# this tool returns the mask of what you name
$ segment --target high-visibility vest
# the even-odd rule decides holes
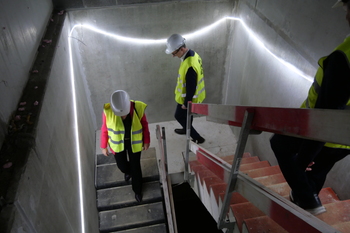
[[[324,65],[323,63],[327,56],[320,58],[318,62],[319,66],[315,76],[314,81],[312,85],[309,90],[307,99],[302,103],[301,108],[314,108],[315,106],[322,83],[323,77],[323,71]],[[344,52],[347,58],[348,62],[350,61],[350,37],[347,37],[342,44],[341,44],[337,47],[336,47],[334,51],[338,50]],[[343,145],[331,143],[326,143],[325,145],[326,147],[337,148],[350,149],[350,146]],[[350,99],[347,103],[347,106],[350,106]]]
[[[104,111],[106,118],[106,124],[108,131],[108,136],[109,138],[108,143],[110,148],[116,153],[120,152],[124,150],[124,142],[125,130],[123,122],[121,117],[115,115],[109,103],[105,103],[104,106]],[[130,101],[135,103],[135,105],[132,119],[131,130],[131,144],[133,153],[137,152],[142,151],[143,141],[143,131],[141,121],[140,121],[144,114],[145,110],[147,106],[146,104],[140,101],[134,101],[132,100]]]
[[[194,103],[200,103],[205,99],[206,95],[205,90],[204,77],[202,65],[202,61],[200,57],[197,53],[194,53],[194,56],[190,56],[188,57],[183,61],[182,61],[178,72],[177,85],[175,89],[175,101],[180,104],[184,104],[185,99],[186,95],[186,75],[189,68],[192,67],[195,71],[197,74],[197,84],[195,93],[192,99],[193,104]]]

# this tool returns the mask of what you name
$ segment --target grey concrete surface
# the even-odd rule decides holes
[[[174,32],[186,34],[191,33],[222,18],[231,15],[241,18],[273,54],[285,60],[312,78],[317,67],[317,60],[331,52],[345,37],[349,32],[344,10],[331,8],[334,1],[323,0],[287,1],[240,0],[236,1],[165,1],[161,3],[127,5],[118,7],[70,11],[64,28],[54,62],[37,129],[36,145],[30,155],[26,170],[22,177],[21,184],[15,203],[13,232],[80,232],[80,221],[77,155],[75,147],[73,109],[68,50],[68,34],[72,26],[78,23],[89,24],[105,31],[128,37],[144,39],[164,39]],[[122,42],[85,29],[78,28],[72,33],[74,69],[78,106],[79,154],[82,171],[82,186],[84,190],[84,212],[86,232],[96,232],[98,221],[94,183],[94,159],[95,132],[101,125],[102,104],[108,101],[110,93],[116,89],[126,89],[133,99],[142,100],[148,104],[147,113],[152,127],[158,123],[172,121],[175,108],[173,92],[180,61],[164,53],[165,44],[150,45]],[[284,66],[256,43],[252,36],[247,34],[240,22],[227,20],[203,35],[188,39],[188,46],[200,54],[203,61],[208,97],[205,102],[241,105],[287,107],[298,107],[305,98],[311,82],[304,79]],[[0,52],[1,56],[0,69],[0,144],[4,141],[12,112],[16,109],[43,34],[52,10],[52,2],[45,0],[14,1],[0,1]],[[328,178],[326,185],[331,185],[341,199],[350,198],[350,192],[348,168],[350,164],[350,157],[335,166]],[[267,141],[271,135],[251,136],[246,151],[277,164]],[[174,135],[173,141],[168,148],[169,152],[184,150],[184,140],[178,135]],[[174,160],[171,172],[176,173],[182,169],[183,159],[177,152],[170,157]],[[203,133],[208,147],[217,139]],[[173,121],[169,127],[169,136],[178,125]],[[212,132],[210,123],[202,126]],[[239,130],[233,127],[233,132],[238,135]],[[54,4],[69,2],[56,0]],[[237,8],[233,9],[233,2],[237,3]],[[71,3],[79,5],[79,0]],[[196,119],[195,126],[201,121]],[[222,152],[214,147],[217,153]]]
[[[135,203],[135,197],[131,185],[116,187],[105,189],[97,190],[97,207],[101,210],[121,208]],[[152,201],[162,201],[163,199],[159,179],[152,182],[143,182],[143,196],[142,198],[143,202],[148,203]],[[118,169],[115,164],[115,169],[118,170]]]
[[[22,178],[22,183],[17,194],[18,209],[22,211],[23,217],[31,226],[33,232],[70,232],[81,231],[80,214],[79,173],[73,124],[72,93],[70,86],[68,50],[67,52],[68,22],[66,22],[61,36],[51,74],[47,87],[45,100],[42,105],[42,111],[37,129],[36,145],[29,159],[26,171]],[[79,127],[84,128],[85,136],[81,138],[81,151],[80,155],[82,180],[82,187],[84,191],[84,215],[89,220],[86,224],[86,230],[93,232],[98,229],[96,206],[90,203],[95,203],[96,197],[93,180],[94,160],[91,143],[95,140],[93,133],[88,133],[92,128],[91,118],[84,117],[85,109],[81,104],[78,108],[80,118]],[[24,221],[19,221],[15,226],[19,229]],[[78,99],[83,104],[85,99]],[[78,90],[84,94],[84,89]]]
[[[46,26],[52,11],[52,4],[50,0],[40,0],[40,4],[35,0],[26,1],[24,5],[21,0],[5,1],[0,2],[0,28],[1,32],[0,41],[0,52],[1,56],[0,69],[1,73],[0,84],[0,145],[4,140],[11,115],[15,110],[24,87],[27,81],[31,66],[36,55],[38,46],[41,42],[41,38],[45,31]]]
[[[165,54],[165,42],[159,44],[131,43],[127,41],[121,41],[109,36],[84,28],[77,27],[72,34],[74,38],[73,45],[80,57],[79,62],[75,67],[84,71],[84,77],[86,81],[86,87],[89,92],[88,98],[91,102],[92,113],[96,118],[96,125],[100,128],[101,122],[102,107],[104,103],[109,102],[109,97],[114,90],[123,89],[127,91],[132,99],[141,100],[148,104],[148,118],[150,123],[172,120],[175,109],[174,93],[180,60],[169,55]],[[232,8],[232,1],[208,2],[202,2],[190,1],[182,3],[174,2],[159,4],[147,4],[143,6],[129,6],[113,8],[73,11],[69,13],[72,26],[76,24],[90,25],[103,31],[121,36],[140,39],[165,39],[174,33],[187,34],[207,26],[223,17],[231,14]],[[205,102],[212,103],[220,103],[222,97],[221,92],[223,86],[224,70],[221,65],[225,63],[227,40],[227,26],[225,22],[215,27],[215,33],[206,33],[201,36],[187,39],[187,46],[193,49],[202,57],[207,96]],[[175,18],[177,23],[172,23]]]
[[[111,229],[115,229],[115,231],[119,231],[134,225],[129,225],[131,224],[138,225],[142,225],[149,222],[153,222],[155,224],[159,223],[163,223],[165,218],[164,214],[163,205],[160,201],[156,203],[153,203],[145,205],[140,205],[128,208],[123,208],[116,210],[105,211],[100,213],[101,224],[100,229],[103,233]]]
[[[156,147],[158,159],[160,159],[159,145],[156,137],[156,133],[157,124],[160,128],[164,127],[165,131],[168,163],[168,171],[174,178],[171,182],[176,183],[183,182],[184,160],[183,153],[185,152],[186,144],[186,135],[179,135],[174,132],[174,129],[179,128],[179,123],[174,120],[170,121],[149,124],[151,135],[151,142],[150,147]],[[237,141],[235,136],[232,132],[230,126],[207,121],[205,117],[195,117],[193,123],[193,125],[196,129],[206,141],[201,146],[207,150],[219,156],[233,155],[235,152]],[[179,173],[179,177],[174,175]]]

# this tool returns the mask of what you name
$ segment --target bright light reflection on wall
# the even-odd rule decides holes
[[[78,166],[79,188],[80,203],[82,232],[85,232],[84,206],[83,203],[83,193],[82,180],[80,155],[79,134],[78,124],[77,107],[76,99],[75,80],[74,72],[73,59],[71,45],[71,41],[73,32],[78,28],[87,29],[94,32],[108,36],[114,39],[130,43],[147,44],[165,44],[167,39],[168,38],[160,39],[143,39],[127,37],[122,36],[104,31],[93,26],[79,24],[81,25],[75,25],[70,31],[68,40],[69,46],[70,69],[71,73],[71,85],[73,97],[74,130],[75,135],[76,147],[76,157]],[[267,49],[263,42],[259,40],[255,33],[250,29],[246,25],[240,18],[230,17],[224,17],[214,23],[192,33],[188,34],[182,34],[186,39],[193,38],[200,36],[212,30],[217,26],[227,20],[232,20],[239,21],[243,26],[246,31],[255,42],[255,43],[263,48],[272,56],[280,62],[289,69],[305,79],[311,82],[313,81],[313,78],[305,74],[300,70],[293,65],[280,58]]]

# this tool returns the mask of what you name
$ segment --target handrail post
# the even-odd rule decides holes
[[[240,163],[243,156],[246,144],[250,131],[254,115],[254,109],[247,109],[244,116],[244,119],[240,133],[235,155],[233,163],[231,169],[230,176],[228,182],[229,182],[226,190],[222,208],[220,214],[218,224],[218,229],[226,228],[230,229],[231,227],[225,220],[227,213],[228,215],[230,201],[237,182],[237,175],[238,177]]]
[[[162,127],[162,134],[161,132],[163,142],[163,146],[164,160],[166,172],[168,172],[168,157],[167,153],[166,140],[165,129],[166,128]]]
[[[172,193],[172,189],[171,182],[170,178],[168,174],[168,166],[167,159],[166,142],[165,129],[166,128],[162,127],[162,131],[160,130],[160,126],[156,124],[156,138],[157,136],[160,152],[160,158],[159,162],[160,174],[160,181],[162,184],[162,186],[164,194],[164,204],[166,212],[169,233],[177,233],[176,215],[174,205]]]
[[[185,160],[185,167],[184,176],[184,180],[188,182],[189,180],[189,165],[188,167],[189,159],[190,143],[190,139],[191,121],[191,112],[192,102],[189,101],[187,105],[187,118],[186,127],[186,143]]]

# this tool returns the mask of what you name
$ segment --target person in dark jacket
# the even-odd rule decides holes
[[[187,114],[187,104],[190,100],[194,103],[201,103],[205,98],[206,94],[205,92],[204,77],[201,57],[195,52],[187,48],[185,42],[185,38],[178,34],[172,34],[167,40],[167,48],[165,52],[181,59],[181,62],[178,74],[177,83],[175,90],[175,100],[177,103],[175,114],[175,118],[180,124],[183,127],[179,129],[175,129],[175,133],[180,134],[186,134]],[[198,133],[192,125],[193,120],[193,116],[191,116],[191,126],[190,135],[193,141],[199,144],[204,143],[205,139]]]
[[[316,215],[326,211],[318,196],[325,182],[327,175],[334,165],[337,162],[350,154],[350,147],[348,146],[303,139],[276,134],[270,139],[271,147],[277,159],[282,172],[291,189],[290,196],[291,201],[300,207],[313,214]],[[319,60],[319,67],[315,76],[314,82],[310,88],[307,98],[301,106],[303,108],[336,109],[345,109],[350,107],[350,66],[349,62],[350,54],[350,37],[348,37],[328,56],[324,57]],[[346,19],[350,24],[350,0],[337,1],[334,6],[343,5],[347,10]]]

